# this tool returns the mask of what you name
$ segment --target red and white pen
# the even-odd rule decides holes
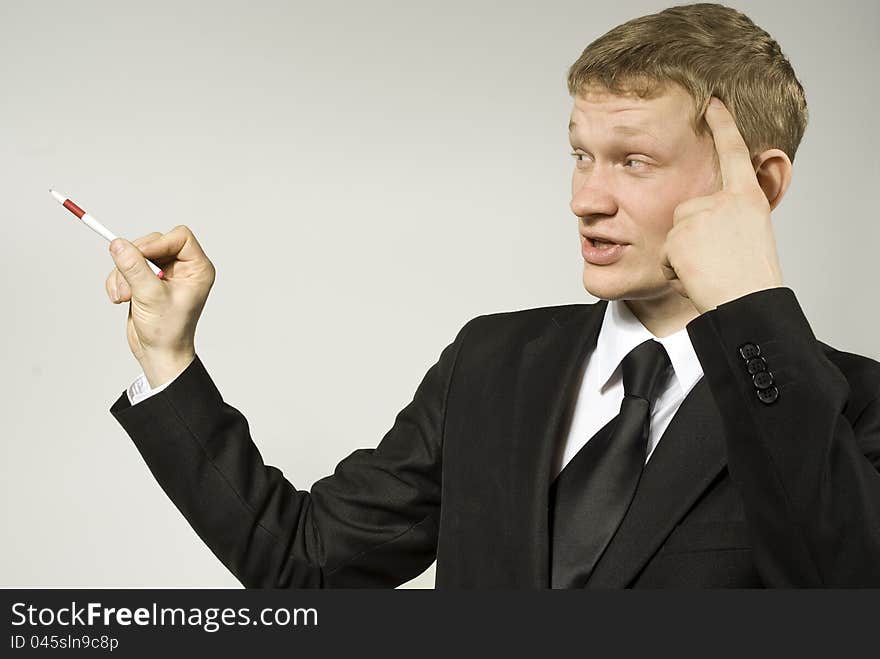
[[[71,200],[63,195],[51,189],[48,191],[55,199],[83,222],[87,226],[111,242],[117,237],[92,216],[87,213]],[[147,259],[148,266],[160,279],[164,279],[164,272],[153,263]]]

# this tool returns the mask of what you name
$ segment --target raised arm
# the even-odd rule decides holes
[[[161,487],[216,556],[248,587],[394,587],[420,574],[435,558],[440,504],[443,428],[448,390],[459,351],[470,324],[466,324],[423,378],[411,403],[398,413],[395,422],[376,448],[358,449],[339,463],[334,474],[316,482],[309,492],[296,489],[277,468],[265,464],[250,435],[247,418],[224,401],[194,349],[195,325],[214,279],[214,269],[188,228],[179,226],[167,234],[153,234],[133,243],[117,240],[124,248],[113,256],[117,267],[107,279],[108,295],[116,301],[130,300],[128,331],[129,344],[152,387],[172,380],[165,389],[132,406],[125,391],[109,410],[128,433]],[[145,257],[161,264],[167,276],[157,280],[146,264]]]

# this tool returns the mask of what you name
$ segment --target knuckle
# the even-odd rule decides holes
[[[152,232],[148,234],[137,239],[133,241],[133,244],[140,246],[141,245],[152,241],[161,237],[163,235],[159,232]]]
[[[756,186],[748,191],[748,194],[744,196],[750,204],[755,204],[765,209],[769,208],[769,202],[766,195],[760,187]]]
[[[690,201],[686,201],[676,207],[673,213],[673,218],[676,223],[676,225],[687,217],[692,214],[692,210],[695,205]]]

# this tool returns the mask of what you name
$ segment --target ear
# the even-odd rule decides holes
[[[786,153],[778,149],[769,149],[753,157],[752,162],[758,182],[766,197],[772,210],[778,206],[789,186],[792,174],[792,164]]]

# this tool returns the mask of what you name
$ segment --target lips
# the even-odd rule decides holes
[[[621,244],[615,241],[587,238],[587,241],[591,243],[595,248],[600,244],[616,245]]]
[[[599,241],[621,245],[629,244],[621,239],[611,237],[606,235],[591,233],[580,234],[588,241]]]
[[[621,259],[628,245],[619,243],[614,243],[613,245],[601,248],[595,247],[592,243],[590,239],[584,236],[582,239],[582,253],[584,258],[588,263],[599,266],[610,265]]]

